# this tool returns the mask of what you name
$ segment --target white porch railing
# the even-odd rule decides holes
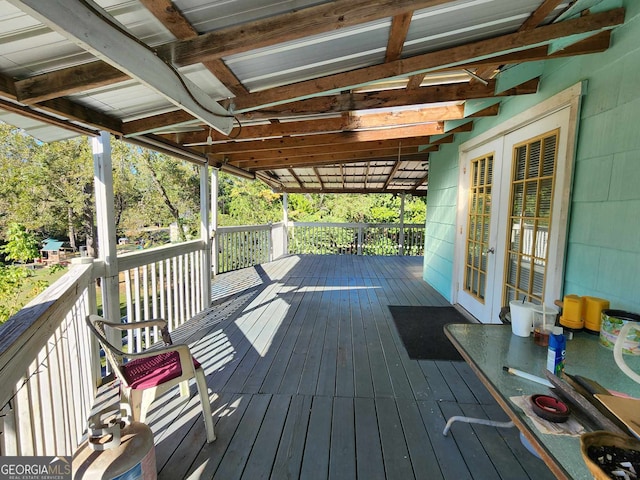
[[[126,321],[133,322],[154,318],[163,318],[167,320],[171,331],[184,323],[205,308],[205,297],[202,290],[206,252],[203,243],[197,240],[122,255],[118,257],[118,267],[120,274],[120,283],[126,298]],[[137,337],[135,344],[135,352],[143,348],[142,342],[149,346],[150,334],[147,328],[142,339]],[[129,334],[129,342],[133,340],[131,331]]]
[[[105,270],[100,262],[72,266],[70,271],[0,327],[0,455],[71,455],[78,447],[86,430],[86,425],[102,375],[98,344],[86,328],[84,320],[89,313],[97,313],[97,299],[96,279]],[[204,242],[193,241],[118,256],[121,299],[126,298],[127,322],[161,317],[169,320],[170,330],[175,329],[208,306],[208,298],[202,286],[206,253]],[[160,339],[158,333],[147,328],[141,335],[129,335],[126,339],[128,351],[138,351]]]
[[[276,259],[285,254],[339,254],[362,255],[422,255],[424,251],[424,224],[405,224],[326,223],[316,222],[289,222],[286,226],[282,223],[252,226],[218,227],[216,235],[217,273],[221,273],[260,264]]]
[[[0,404],[1,408],[0,427],[0,455],[71,455],[78,445],[86,427],[86,421],[94,399],[100,370],[97,345],[85,325],[84,317],[95,309],[95,289],[92,274],[93,265],[74,265],[71,270],[5,323],[0,330]]]
[[[215,250],[217,254],[217,273],[221,273],[248,267],[271,261],[280,257],[286,253],[286,228],[283,222],[254,226],[217,227],[215,241]]]
[[[397,224],[334,223],[310,223],[294,222],[289,224],[289,242],[288,254],[339,254],[362,255],[422,255],[424,251],[424,225],[414,224],[401,225]]]

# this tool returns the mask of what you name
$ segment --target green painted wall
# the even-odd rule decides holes
[[[456,137],[457,143],[448,145],[430,156],[430,169],[424,274],[424,279],[450,300],[452,296],[453,265],[458,171],[458,149],[460,144],[582,80],[587,80],[587,94],[583,97],[576,156],[564,288],[565,293],[597,296],[609,299],[612,307],[640,312],[640,1],[626,0],[623,4],[627,10],[625,24],[614,31],[611,48],[603,53],[546,62],[538,94],[514,98],[503,102],[499,117],[487,118],[476,122],[474,132]]]

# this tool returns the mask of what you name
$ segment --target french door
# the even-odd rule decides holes
[[[561,293],[566,224],[567,195],[571,170],[567,155],[570,109],[565,108],[461,153],[458,229],[457,234],[457,262],[456,297],[459,304],[484,323],[497,323],[500,309],[514,299],[551,304]]]

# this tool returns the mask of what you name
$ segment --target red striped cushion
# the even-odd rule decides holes
[[[179,377],[182,375],[182,370],[180,365],[178,352],[174,351],[153,356],[133,360],[122,366],[123,373],[130,387],[134,389],[144,389],[157,386]],[[199,363],[194,357],[193,362],[195,368],[200,368]]]

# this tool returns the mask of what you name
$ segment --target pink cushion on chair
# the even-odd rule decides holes
[[[154,387],[179,377],[182,375],[182,369],[180,364],[178,352],[169,352],[149,357],[137,359],[131,361],[122,366],[122,371],[131,389],[144,389]],[[195,368],[200,368],[200,363],[193,357],[193,363]]]

